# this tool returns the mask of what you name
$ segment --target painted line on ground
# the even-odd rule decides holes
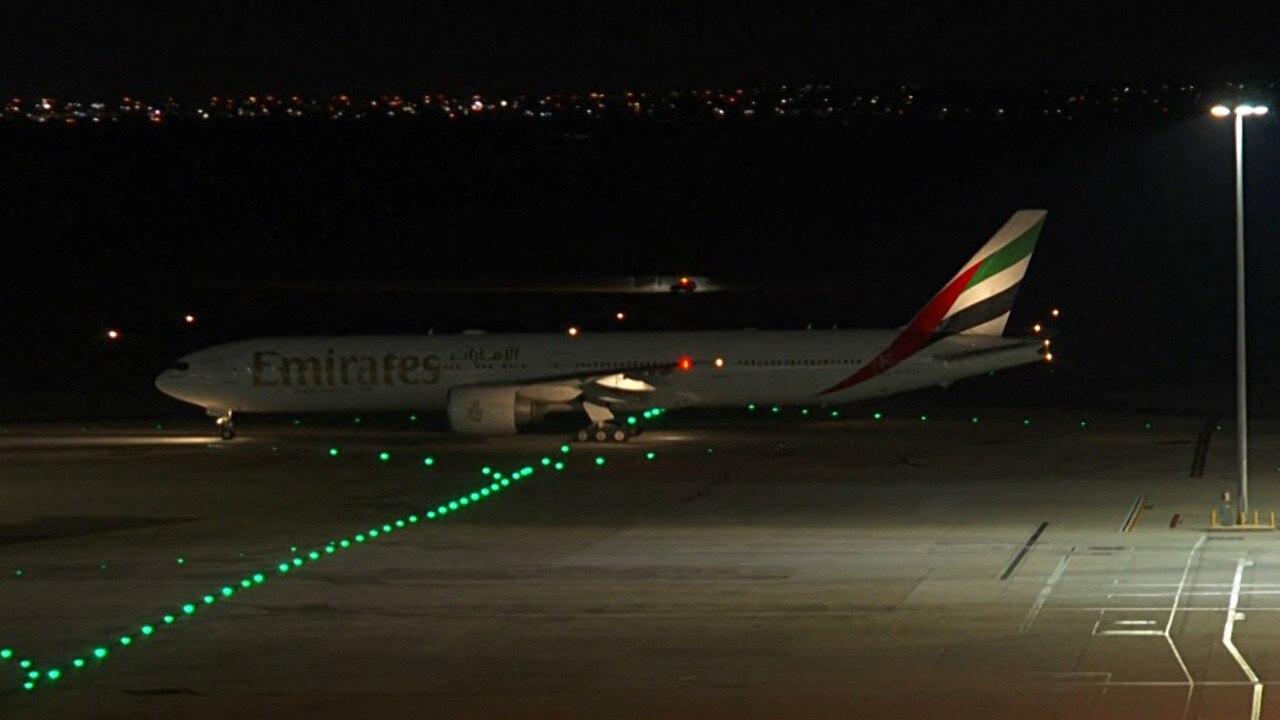
[[[1045,604],[1050,594],[1066,569],[1075,548],[1073,545],[1064,555],[1055,569],[1050,576],[1029,610],[1018,633],[1023,635],[1032,625]]]

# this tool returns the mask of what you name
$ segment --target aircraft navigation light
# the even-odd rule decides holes
[[[1042,331],[1042,327],[1040,323],[1037,323],[1033,325],[1033,332],[1038,334]]]
[[[107,331],[106,336],[109,340],[118,340],[122,334],[117,330],[111,329]]]
[[[1221,118],[1227,117],[1232,112],[1229,108],[1223,105],[1215,105],[1210,112],[1214,117]]]
[[[693,366],[693,362],[690,357],[686,356],[682,356],[678,362],[678,366],[680,370],[686,371],[690,370]]]
[[[714,361],[715,367],[719,368],[723,368],[725,364],[723,357],[716,357]]]

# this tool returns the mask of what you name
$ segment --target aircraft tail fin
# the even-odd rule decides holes
[[[921,334],[965,334],[999,336],[1003,334],[1015,297],[1028,266],[1047,214],[1046,210],[1018,210],[1005,223],[917,315],[907,328]]]

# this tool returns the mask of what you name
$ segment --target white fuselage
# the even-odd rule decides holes
[[[578,401],[601,377],[637,378],[645,391],[611,393],[614,407],[706,407],[756,403],[834,405],[937,385],[997,369],[1041,361],[1041,342],[977,335],[948,335],[903,359],[885,364],[883,354],[899,332],[887,330],[810,330],[802,331],[735,331],[556,334],[478,334],[394,336],[274,337],[228,343],[192,353],[157,378],[156,386],[166,394],[206,408],[211,415],[233,412],[361,411],[445,409],[453,388],[481,386],[540,387],[550,404]],[[857,381],[832,391],[860,371]],[[688,359],[692,367],[680,369],[681,359]],[[872,371],[863,369],[875,360],[879,366]]]

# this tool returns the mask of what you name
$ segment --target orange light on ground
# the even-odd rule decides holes
[[[1032,328],[1034,333],[1039,333],[1043,330],[1041,324],[1037,323],[1035,324],[1034,324]]]
[[[1060,312],[1058,308],[1053,308],[1050,312],[1050,313],[1052,317],[1056,318],[1060,316]]]
[[[107,331],[106,335],[109,340],[118,340],[121,336],[120,332],[114,329],[111,329]]]
[[[1054,361],[1053,360],[1053,355],[1051,352],[1045,354],[1044,357],[1046,363]]]
[[[623,321],[626,317],[625,313],[621,312],[617,312],[615,316],[618,321]]]
[[[570,326],[567,330],[567,334],[571,337],[577,337],[579,334],[579,329],[575,326]]]
[[[678,362],[678,366],[680,370],[684,371],[688,371],[693,367],[693,363],[691,359],[687,356],[682,356]]]
[[[186,324],[194,324],[196,321],[196,316],[188,314],[183,317]]]
[[[725,360],[721,357],[717,357],[714,361],[715,367],[719,368],[723,368],[725,364]]]

